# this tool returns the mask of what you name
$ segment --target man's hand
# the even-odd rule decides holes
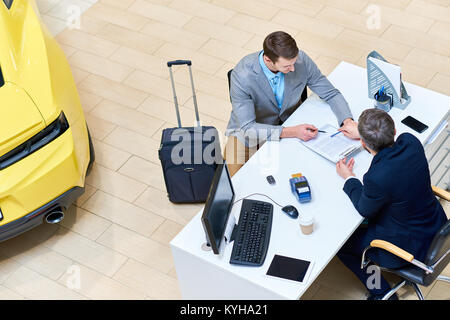
[[[313,125],[307,124],[303,124],[296,126],[297,128],[297,137],[302,140],[305,141],[311,140],[312,139],[316,137],[318,133],[318,129]]]
[[[307,141],[314,138],[318,134],[318,130],[314,125],[306,124],[301,124],[295,126],[282,128],[284,129],[283,130],[280,136],[282,138],[295,137],[300,139],[304,141]]]
[[[350,176],[355,176],[353,172],[353,168],[355,161],[354,163],[354,158],[351,158],[347,163],[347,158],[345,158],[337,162],[336,166],[336,170],[339,176],[340,176],[344,179],[346,179]]]
[[[357,122],[356,122],[349,118],[348,118],[344,120],[342,127],[337,130],[341,131],[347,137],[353,139],[360,139],[360,137],[357,126],[358,125]]]

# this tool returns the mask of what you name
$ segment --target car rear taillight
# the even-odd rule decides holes
[[[4,155],[0,157],[0,171],[10,166],[26,157],[36,151],[43,147],[54,140],[66,131],[69,127],[68,121],[62,111],[58,118],[54,121],[48,126],[32,137],[25,142],[15,148]]]

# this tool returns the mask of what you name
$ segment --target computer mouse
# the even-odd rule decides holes
[[[288,205],[282,208],[283,213],[284,212],[290,217],[294,219],[296,219],[297,218],[299,214],[297,210],[294,206],[290,205]]]

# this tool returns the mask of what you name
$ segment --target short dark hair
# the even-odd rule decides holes
[[[263,46],[264,53],[272,62],[276,62],[280,56],[286,59],[292,59],[297,57],[299,52],[296,42],[288,33],[281,31],[277,31],[272,33],[271,33],[264,39]]]
[[[373,108],[363,111],[358,120],[358,130],[361,138],[368,147],[376,152],[378,152],[385,148],[393,145],[395,136],[395,127],[393,119],[383,110]]]

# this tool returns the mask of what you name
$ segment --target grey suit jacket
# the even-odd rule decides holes
[[[232,103],[232,111],[225,135],[234,135],[248,146],[252,146],[265,140],[279,140],[283,123],[299,106],[302,102],[300,98],[306,85],[321,98],[327,102],[336,116],[340,127],[344,119],[352,117],[348,104],[340,92],[328,80],[320,71],[316,65],[306,53],[300,50],[295,66],[295,71],[285,75],[285,85],[283,103],[279,110],[271,87],[259,63],[259,52],[253,53],[243,58],[232,71],[230,92]]]

